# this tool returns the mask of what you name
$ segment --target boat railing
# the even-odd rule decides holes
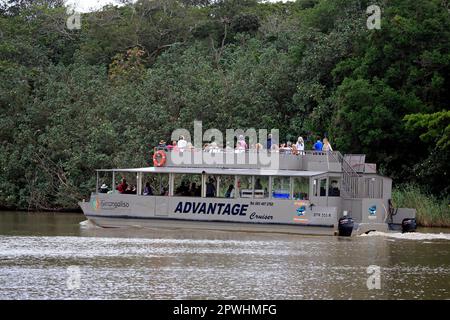
[[[237,153],[235,154],[244,153],[263,153],[261,152],[270,153],[275,153],[287,155],[307,156],[312,157],[327,156],[335,154],[341,154],[337,151],[323,151],[307,150],[297,151],[286,149],[242,149],[214,148],[208,149],[191,147],[182,149],[175,148],[159,147],[155,147],[154,151],[162,150],[169,153],[174,152],[195,152],[218,153]],[[337,159],[334,161],[338,162],[337,157],[333,157],[332,160]]]
[[[383,178],[374,176],[370,177],[366,177],[360,174],[355,168],[359,168],[365,164],[365,155],[343,155],[339,152],[329,154],[334,157],[341,163],[342,171],[342,192],[342,196],[345,198],[352,198],[356,199],[365,198],[382,198],[383,194]]]
[[[359,186],[360,180],[361,175],[354,169],[342,154],[338,151],[329,154],[337,160],[341,165],[343,178],[342,179],[342,187],[343,191],[342,196],[348,198],[360,198],[359,190]]]

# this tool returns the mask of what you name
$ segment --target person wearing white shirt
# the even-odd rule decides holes
[[[303,138],[300,136],[297,141],[295,147],[296,145],[297,151],[298,151],[300,155],[304,155],[305,146]]]
[[[180,137],[178,141],[177,146],[180,151],[184,151],[185,150],[187,146],[187,142],[184,138],[184,136],[180,136]]]

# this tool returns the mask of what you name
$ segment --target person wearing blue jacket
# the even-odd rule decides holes
[[[314,145],[313,147],[315,151],[322,151],[323,145],[323,143],[321,141],[320,136],[317,141]]]

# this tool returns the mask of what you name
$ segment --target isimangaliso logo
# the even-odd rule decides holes
[[[91,206],[94,210],[98,210],[98,209],[100,206],[99,200],[96,198],[97,199],[92,199],[91,202]]]
[[[298,216],[304,216],[304,213],[306,209],[305,206],[300,206],[300,207],[296,209],[297,215]]]
[[[308,223],[308,219],[304,218],[306,209],[307,208],[303,205],[302,205],[296,209],[296,215],[293,219],[294,222],[303,223]]]
[[[368,208],[369,215],[368,218],[374,220],[372,219],[376,219],[376,212],[377,210],[376,205],[373,205]]]

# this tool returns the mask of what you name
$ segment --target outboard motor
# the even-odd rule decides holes
[[[354,225],[354,222],[352,218],[345,215],[344,216],[340,218],[338,224],[338,228],[339,236],[343,236],[347,237],[351,236]]]
[[[415,218],[406,218],[402,220],[402,225],[401,223],[402,229],[402,233],[411,232],[415,232],[417,227],[416,220]]]

